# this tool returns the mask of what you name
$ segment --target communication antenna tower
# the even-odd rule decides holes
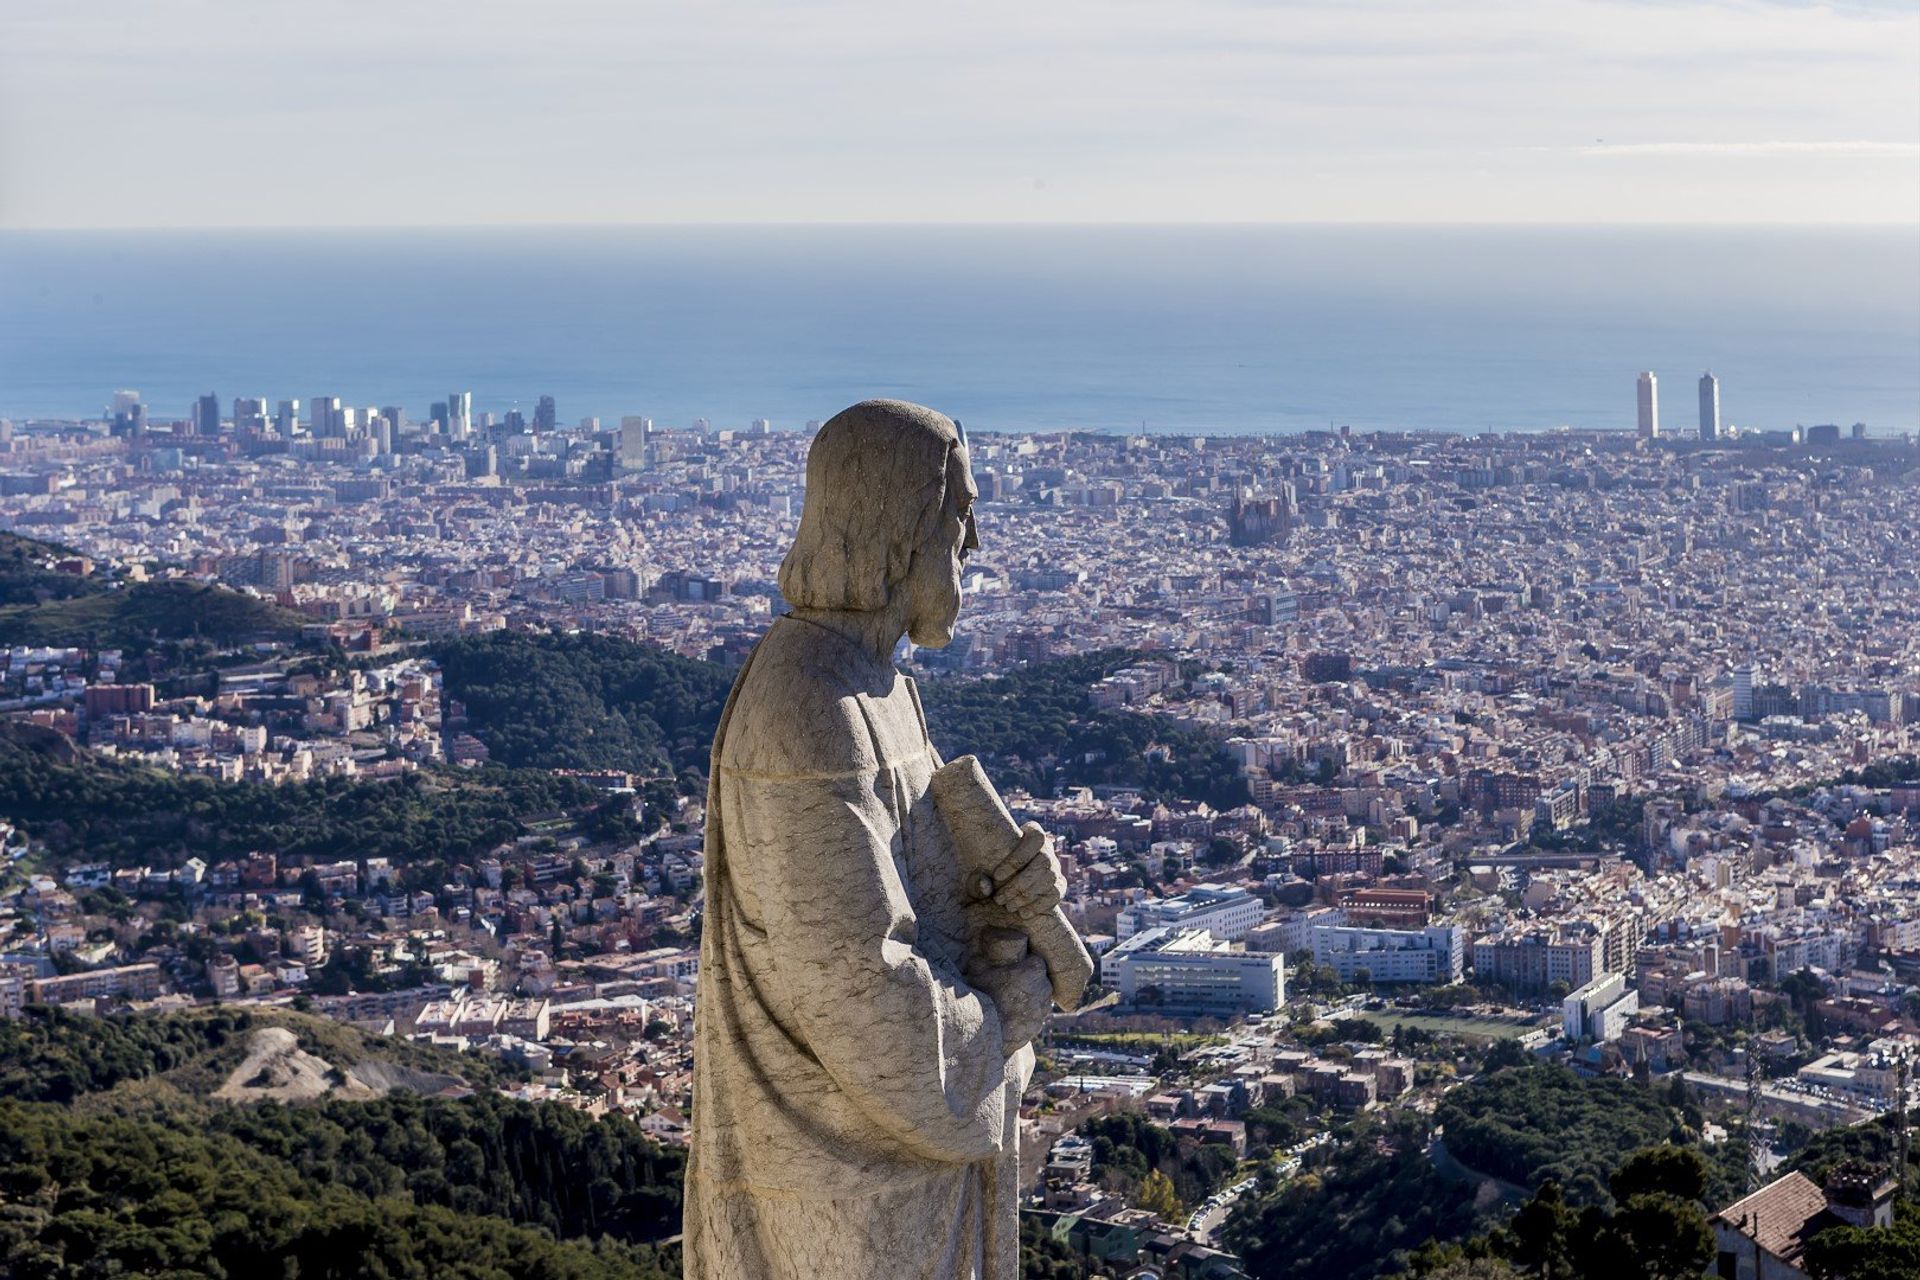
[[[1750,1009],[1748,1018],[1745,1072],[1744,1120],[1745,1126],[1745,1191],[1750,1194],[1758,1188],[1761,1182],[1763,1153],[1758,1124],[1761,1087],[1758,1066],[1757,1040],[1753,1016]]]

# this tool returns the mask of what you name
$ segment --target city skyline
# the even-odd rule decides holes
[[[474,410],[472,391],[456,391],[430,405],[423,419],[408,416],[405,406],[370,403],[362,410],[335,396],[279,399],[271,421],[278,436],[378,438],[381,453],[392,453],[394,439],[407,434],[440,437],[453,444],[470,443],[476,429],[525,433],[598,432],[612,423],[653,429],[654,418],[643,412],[614,415],[589,414],[563,424],[554,395],[537,394],[531,419],[521,409],[521,397],[513,397],[497,418],[493,409]],[[153,417],[137,389],[118,389],[95,421],[105,422],[115,434],[142,434],[152,425],[165,424],[192,437],[213,437],[229,426],[238,435],[267,428],[266,399],[235,396],[231,416],[221,414],[221,397],[213,392],[196,396],[184,418]],[[1791,433],[1722,423],[1719,380],[1709,369],[1697,380],[1699,423],[1692,438],[1703,442],[1744,437],[1776,438],[1789,433],[1797,443],[1810,424],[1796,424]],[[1636,383],[1636,434],[1643,439],[1675,438],[1676,433],[1659,426],[1657,373],[1642,370]],[[686,425],[696,431],[739,430],[762,434],[774,430],[813,430],[819,419],[781,425],[757,415],[741,426],[698,417]],[[1847,428],[1854,440],[1886,435],[1861,422]],[[1412,434],[1459,434],[1446,428],[1405,427]],[[1111,428],[1087,428],[1094,434],[1116,434]],[[1626,432],[1626,426],[1588,430]],[[1839,423],[1823,423],[1812,428],[1839,428]],[[1558,429],[1540,427],[1534,433]]]

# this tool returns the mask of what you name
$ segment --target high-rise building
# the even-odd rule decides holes
[[[236,433],[257,433],[265,430],[267,423],[264,399],[237,396],[233,403],[233,423]]]
[[[1733,668],[1733,717],[1738,720],[1750,720],[1754,718],[1755,708],[1755,667],[1750,663],[1743,663]]]
[[[622,416],[619,432],[618,465],[620,469],[630,471],[643,469],[646,464],[646,453],[652,426],[651,420],[643,416]]]
[[[548,394],[539,397],[533,420],[533,427],[536,432],[545,433],[553,432],[557,426],[557,413],[554,398]]]
[[[466,391],[450,393],[447,404],[448,412],[448,433],[455,442],[465,442],[471,435],[473,426],[472,405],[472,393]]]
[[[122,390],[115,393],[110,411],[111,433],[115,436],[139,437],[146,433],[146,412],[138,391]]]
[[[338,397],[322,396],[313,398],[310,403],[309,431],[315,438],[333,438],[345,435],[345,415]]]
[[[1638,421],[1637,426],[1639,437],[1643,439],[1655,439],[1660,435],[1658,415],[1657,382],[1654,372],[1644,371],[1638,376],[1637,393]]]
[[[217,394],[210,393],[197,398],[191,410],[189,421],[189,433],[196,436],[212,437],[218,434],[220,425],[220,402]]]
[[[1698,384],[1699,406],[1699,439],[1704,440],[1717,440],[1721,434],[1719,389],[1717,379],[1709,370],[1701,376]]]
[[[281,437],[290,437],[296,434],[299,426],[300,402],[296,399],[282,399],[277,404],[274,421],[275,430]]]

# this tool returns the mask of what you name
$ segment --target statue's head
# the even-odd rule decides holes
[[[797,536],[780,569],[779,586],[789,605],[799,609],[871,612],[902,605],[908,635],[918,646],[938,648],[950,642],[960,602],[961,563],[978,543],[972,508],[976,495],[964,438],[954,421],[931,409],[901,401],[875,400],[855,404],[822,425],[809,448],[804,506]]]

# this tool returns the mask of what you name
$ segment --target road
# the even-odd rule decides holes
[[[1217,1233],[1237,1200],[1256,1186],[1258,1178],[1250,1176],[1226,1187],[1190,1215],[1186,1223],[1187,1233],[1198,1242],[1211,1247],[1217,1244]],[[1274,1164],[1274,1172],[1278,1181],[1284,1183],[1299,1173],[1305,1152],[1331,1141],[1331,1134],[1322,1133],[1287,1149]]]

